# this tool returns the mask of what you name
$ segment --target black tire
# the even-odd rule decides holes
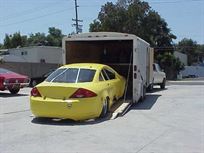
[[[161,90],[162,89],[165,89],[166,79],[163,79],[163,81],[160,85]]]
[[[108,98],[106,98],[103,103],[103,106],[102,111],[100,115],[100,118],[103,118],[107,116],[108,112]]]
[[[150,91],[152,91],[154,86],[153,83],[148,86],[148,91],[152,92]]]
[[[20,88],[16,88],[14,89],[9,89],[10,93],[13,94],[17,94],[19,92]]]

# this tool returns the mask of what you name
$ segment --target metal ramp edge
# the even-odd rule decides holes
[[[115,105],[115,110],[113,107],[112,111],[112,115],[110,119],[112,120],[120,116],[122,116],[128,111],[132,104],[131,100],[127,100],[124,102],[120,101],[116,107]]]

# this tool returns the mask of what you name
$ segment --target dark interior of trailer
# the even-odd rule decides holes
[[[131,40],[111,40],[103,41],[105,40],[101,41],[70,41],[66,42],[66,59],[67,63],[99,63],[108,65],[114,69],[121,75],[128,79],[128,86],[127,95],[128,99],[132,99],[132,61],[133,41]],[[130,72],[128,76],[128,71],[130,67]]]

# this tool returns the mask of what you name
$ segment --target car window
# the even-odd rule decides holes
[[[157,63],[157,70],[160,71],[161,71],[161,69],[159,65]]]
[[[63,69],[58,69],[54,71],[54,72],[49,75],[45,81],[50,82],[51,81],[56,77],[62,73],[67,69],[65,68],[61,68]]]
[[[46,81],[51,82],[70,83],[85,82],[89,82],[93,81],[94,76],[96,71],[94,70],[87,69],[71,68],[66,68],[64,69],[57,69],[60,71],[56,71],[51,74],[46,80]]]
[[[99,76],[99,81],[104,81],[104,79],[102,73],[102,71]]]
[[[105,80],[109,80],[109,78],[104,69],[101,71],[101,72]]]
[[[80,69],[79,76],[78,77],[78,81],[76,82],[92,82],[95,74],[96,70],[84,69]]]
[[[112,70],[108,69],[104,69],[104,70],[106,73],[109,79],[111,80],[115,79],[115,74]]]
[[[68,69],[62,73],[52,80],[52,82],[56,82],[67,83],[75,83],[76,81],[79,69],[77,68],[70,68]]]

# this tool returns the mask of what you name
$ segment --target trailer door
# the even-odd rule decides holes
[[[133,45],[133,101],[134,103],[138,102],[141,95],[142,83],[140,71],[139,62],[139,48],[137,46],[137,40],[134,40]]]

